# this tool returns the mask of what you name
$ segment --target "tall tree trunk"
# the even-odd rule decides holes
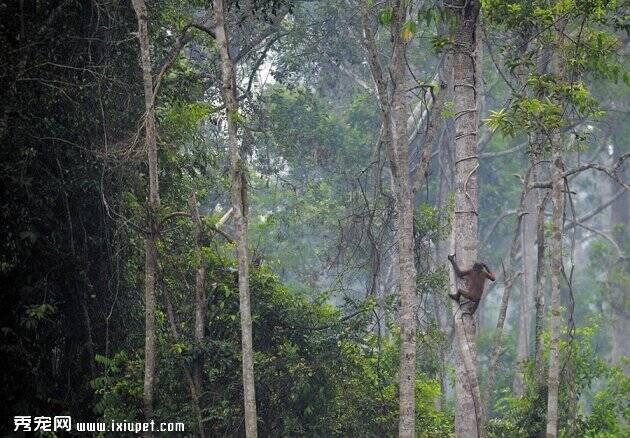
[[[536,278],[536,295],[535,299],[536,307],[535,334],[535,343],[534,347],[535,355],[535,374],[541,383],[544,376],[543,352],[542,337],[544,328],[545,314],[545,211],[549,196],[548,193],[541,197],[537,211],[537,220],[536,224],[537,232],[537,255]]]
[[[560,277],[563,265],[563,247],[562,243],[563,231],[564,195],[563,191],[564,180],[562,175],[564,171],[563,156],[563,136],[559,129],[552,130],[550,139],[552,155],[551,172],[551,197],[553,202],[551,244],[551,309],[550,332],[550,347],[548,381],[548,393],[546,438],[556,438],[558,431],[558,403],[560,362],[560,332],[561,328]],[[562,19],[557,24],[558,39],[553,58],[553,64],[557,80],[564,80],[564,64],[560,52],[563,48],[563,34],[566,20]]]
[[[145,105],[144,123],[149,173],[149,214],[145,253],[145,365],[143,395],[144,413],[146,421],[150,421],[153,417],[156,341],[155,312],[156,314],[155,288],[157,264],[157,249],[156,245],[157,231],[156,213],[160,203],[158,176],[158,157],[157,152],[153,82],[150,58],[147,9],[144,0],[133,0],[133,6],[137,17],[138,29],[137,35],[139,42],[144,91]]]
[[[547,438],[557,437],[558,401],[559,379],[559,349],[561,316],[560,303],[560,277],[562,266],[562,219],[564,205],[563,182],[562,142],[559,134],[552,139],[552,198],[553,204],[552,225],[551,260],[551,324],[550,353],[548,383],[547,429]]]
[[[401,304],[399,318],[401,337],[399,396],[399,437],[413,437],[415,433],[415,378],[416,346],[416,318],[414,309],[416,300],[416,272],[414,252],[413,219],[413,207],[412,190],[409,171],[407,121],[408,115],[406,96],[406,88],[407,68],[405,58],[405,44],[401,36],[402,27],[406,20],[406,1],[402,0],[392,0],[393,17],[391,25],[391,33],[393,41],[393,54],[390,69],[392,81],[392,100],[391,107],[392,113],[391,144],[394,161],[390,166],[395,183],[395,193],[397,216],[397,233],[398,261],[400,272],[400,286]]]
[[[363,33],[362,43],[366,51],[367,59],[374,85],[379,105],[381,120],[381,128],[377,145],[373,154],[374,160],[376,166],[375,170],[373,183],[375,195],[380,189],[382,174],[380,163],[380,148],[381,144],[385,145],[385,149],[390,163],[392,158],[391,151],[391,111],[388,93],[388,84],[383,73],[383,70],[380,62],[374,34],[372,29],[367,2],[359,0],[357,5],[361,14]],[[380,289],[383,293],[379,298],[379,305],[383,307],[379,311],[380,314],[384,315],[385,292],[393,289],[391,285],[397,284],[397,276],[395,272],[397,268],[396,256],[392,255],[388,271],[384,278],[383,285]],[[387,326],[379,324],[379,329],[384,335],[387,331]],[[374,278],[375,283],[379,278],[377,273]],[[373,289],[379,287],[374,284]]]
[[[203,391],[203,369],[205,358],[204,352],[205,340],[205,334],[207,315],[207,301],[205,291],[205,284],[206,270],[204,261],[202,260],[203,254],[203,248],[204,230],[201,218],[197,204],[196,194],[193,190],[189,203],[190,205],[191,217],[196,236],[196,245],[198,264],[195,281],[195,326],[194,330],[195,348],[195,355],[192,364],[191,378],[192,382],[191,395],[197,417],[199,430],[199,435],[203,438],[205,434],[200,398]]]
[[[477,170],[479,165],[477,155],[477,86],[476,33],[480,4],[478,0],[470,1],[455,1],[447,6],[457,15],[459,20],[454,57],[455,155],[455,211],[453,227],[453,246],[459,262],[464,266],[469,267],[477,260],[478,205],[477,192]],[[456,400],[455,433],[457,437],[477,437],[482,435],[482,409],[476,369],[475,332],[475,323],[468,304],[463,302],[460,306],[453,306],[456,343]],[[456,280],[451,269],[452,287],[457,288]]]
[[[545,216],[546,206],[550,195],[547,189],[530,189],[537,193],[536,226],[536,246],[537,252],[535,298],[535,319],[534,338],[535,372],[539,386],[544,382],[544,370],[542,336],[546,317],[545,310],[545,291],[546,287],[545,270]],[[530,160],[533,174],[531,179],[536,180],[542,177],[543,172],[548,173],[548,165],[541,161],[541,154],[540,149],[545,141],[546,133],[542,132],[535,133],[536,142],[530,153]],[[548,73],[549,65],[553,51],[550,42],[544,42],[539,52],[536,63],[536,74],[541,75]],[[539,98],[545,98],[541,92]]]
[[[447,208],[447,202],[451,186],[450,179],[452,175],[450,163],[450,140],[445,132],[444,137],[440,143],[439,160],[438,192],[437,197],[437,205],[441,208]],[[450,320],[447,316],[447,309],[444,300],[448,298],[434,294],[433,299],[435,311],[435,315],[438,326],[445,340],[448,339],[451,329]],[[440,404],[440,409],[445,405],[448,386],[448,377],[446,371],[447,367],[446,364],[448,352],[447,348],[440,348],[440,369],[439,373],[441,393]],[[436,248],[436,259],[439,265],[449,270],[449,267],[445,265],[449,249],[449,244],[448,239],[437,241]],[[448,130],[447,126],[444,131]]]
[[[406,19],[406,2],[399,0],[393,0],[391,4],[393,13],[391,32],[393,43],[393,53],[390,69],[392,84],[391,103],[387,91],[387,84],[380,62],[373,32],[370,25],[367,5],[360,4],[364,35],[364,44],[368,57],[368,62],[376,88],[381,114],[384,138],[386,142],[395,197],[396,215],[397,260],[401,300],[399,320],[401,335],[401,346],[399,404],[399,437],[413,437],[415,432],[415,367],[416,345],[416,321],[414,309],[415,304],[416,274],[413,238],[413,213],[412,190],[409,174],[406,91],[406,78],[405,45],[401,33],[401,29]]]
[[[443,120],[438,145],[438,182],[436,203],[441,208],[447,208],[448,199],[452,186],[452,168],[451,157],[452,151],[451,146],[452,120]],[[438,74],[440,83],[445,85],[444,89],[440,91],[443,95],[443,102],[452,101],[453,97],[453,59],[452,54],[446,52]],[[447,307],[444,300],[449,298],[434,294],[433,298],[436,320],[445,340],[449,339],[452,328],[450,320],[447,316]],[[440,369],[439,373],[441,394],[439,409],[444,409],[448,387],[447,364],[446,366],[448,352],[447,348],[440,348]],[[436,242],[436,262],[445,269],[450,269],[446,262],[450,246],[450,239],[446,238]],[[439,23],[438,28],[438,34],[445,36],[444,23]]]
[[[517,346],[516,367],[513,385],[514,396],[521,397],[524,393],[524,386],[523,365],[529,356],[530,346],[530,339],[532,300],[535,288],[536,260],[537,255],[535,245],[537,231],[536,227],[538,195],[537,190],[527,190],[527,185],[531,181],[536,181],[535,163],[530,163],[530,169],[525,180],[525,188],[526,192],[523,207],[523,212],[521,231],[522,265],[522,283],[519,304],[519,312]]]
[[[223,92],[227,113],[229,151],[231,167],[232,193],[232,203],[236,232],[235,240],[237,244],[239,299],[242,342],[242,369],[244,401],[245,427],[246,437],[251,438],[257,437],[257,422],[253,360],[252,324],[249,286],[249,269],[247,223],[247,197],[246,164],[240,155],[239,142],[237,136],[237,123],[238,111],[236,77],[233,61],[230,56],[229,49],[229,41],[225,24],[225,7],[224,0],[213,0],[216,42],[219,48],[221,63]]]

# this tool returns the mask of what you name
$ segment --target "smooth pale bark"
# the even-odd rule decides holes
[[[524,383],[523,370],[524,362],[529,358],[532,305],[536,284],[536,278],[537,254],[535,245],[537,232],[536,225],[538,197],[537,190],[530,190],[526,192],[523,204],[523,213],[521,231],[522,265],[522,278],[519,305],[519,311],[517,345],[516,367],[513,385],[514,396],[521,397],[524,393]],[[532,163],[526,179],[526,185],[530,181],[536,181],[535,163]]]
[[[137,35],[140,47],[140,56],[144,89],[145,109],[144,121],[149,175],[149,229],[147,233],[145,253],[145,364],[143,394],[144,415],[147,422],[153,418],[156,341],[155,312],[156,314],[155,287],[157,264],[157,249],[156,244],[157,232],[155,215],[160,203],[158,176],[158,162],[156,136],[153,82],[149,46],[147,7],[144,0],[133,0],[133,6],[137,17],[138,29]],[[145,436],[151,434],[145,432]]]
[[[478,81],[476,52],[477,40],[476,32],[480,5],[478,0],[457,1],[447,5],[459,20],[456,38],[456,49],[454,53],[454,76],[455,178],[455,211],[453,227],[453,245],[459,265],[468,268],[477,260],[478,236],[478,217],[477,172],[479,164],[477,154],[477,99],[476,86]],[[453,306],[456,344],[455,366],[456,370],[456,395],[455,436],[460,437],[477,437],[483,434],[482,420],[483,416],[476,368],[475,325],[474,319],[470,312],[470,306],[462,300],[462,304]],[[451,284],[454,292],[457,287],[457,282],[451,269]]]
[[[235,237],[237,249],[239,297],[242,346],[242,368],[244,403],[245,429],[247,438],[253,438],[257,436],[257,422],[253,360],[252,323],[249,285],[249,262],[247,244],[248,240],[247,229],[247,199],[246,162],[241,158],[237,133],[237,123],[238,111],[236,77],[233,61],[230,56],[229,49],[229,41],[225,24],[225,7],[224,0],[213,0],[216,43],[219,49],[221,65],[223,94],[227,115],[229,152],[231,168],[232,192],[232,204],[235,227]]]

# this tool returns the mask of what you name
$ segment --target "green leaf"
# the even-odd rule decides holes
[[[393,16],[393,10],[391,7],[387,7],[380,11],[378,17],[379,23],[382,25],[387,25],[392,22]]]
[[[401,37],[405,43],[406,43],[410,42],[413,37],[413,35],[416,30],[416,25],[415,21],[408,21],[402,26],[401,31]]]

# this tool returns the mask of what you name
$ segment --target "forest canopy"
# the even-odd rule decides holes
[[[116,425],[140,425],[143,436],[256,437],[625,437],[630,435],[630,145],[630,79],[627,54],[630,47],[630,3],[626,0],[0,0],[0,221],[1,349],[5,369],[0,378],[0,435],[116,435]],[[67,430],[56,418],[71,417]]]

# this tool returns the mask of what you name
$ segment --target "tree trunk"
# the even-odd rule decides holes
[[[393,17],[391,25],[391,33],[393,41],[393,52],[390,70],[392,81],[392,102],[391,155],[394,159],[390,166],[394,178],[397,220],[397,233],[398,261],[400,272],[400,289],[401,301],[399,319],[401,337],[399,399],[399,437],[413,437],[415,433],[415,372],[416,350],[416,319],[414,310],[416,298],[416,273],[414,252],[412,187],[410,183],[408,150],[406,86],[407,68],[405,58],[405,44],[400,33],[406,18],[406,2],[402,0],[392,0]]]
[[[413,213],[412,190],[409,173],[407,121],[405,44],[401,35],[401,29],[406,19],[406,3],[401,0],[393,0],[391,4],[393,12],[391,31],[393,43],[393,53],[390,69],[392,84],[392,92],[391,103],[387,91],[387,84],[380,62],[373,33],[369,21],[367,5],[361,5],[365,47],[368,55],[368,62],[376,88],[381,114],[384,137],[386,141],[396,207],[396,232],[401,304],[399,319],[401,334],[401,346],[399,404],[399,437],[413,437],[415,433],[415,367],[416,345],[416,321],[414,309],[415,304],[416,274],[413,238]]]
[[[544,374],[542,335],[544,329],[545,313],[545,216],[546,205],[549,195],[547,194],[541,197],[537,212],[537,220],[536,224],[537,232],[537,256],[536,279],[536,309],[535,332],[535,344],[534,348],[535,354],[535,375],[538,376],[539,381],[542,381]]]
[[[563,171],[561,139],[557,136],[553,141],[552,164],[552,199],[553,203],[551,255],[551,324],[550,353],[548,383],[547,430],[547,438],[557,437],[558,401],[559,379],[559,350],[561,313],[560,308],[560,277],[562,266],[562,217],[564,204],[563,183],[562,175]]]
[[[182,363],[182,367],[189,389],[191,396],[191,402],[193,406],[193,410],[197,418],[200,438],[204,438],[205,434],[203,418],[200,400],[200,394],[194,378],[193,373],[186,363]],[[164,296],[167,314],[167,319],[169,323],[169,328],[173,337],[177,341],[181,340],[177,327],[175,312],[170,293],[168,288],[164,288]]]
[[[197,205],[197,201],[195,191],[193,191],[189,203],[190,205],[191,217],[196,236],[197,263],[199,264],[196,271],[195,288],[195,327],[194,331],[195,347],[195,354],[192,364],[191,378],[192,382],[191,390],[191,394],[198,421],[199,433],[202,438],[205,436],[205,429],[201,412],[201,405],[200,398],[203,391],[203,369],[205,358],[204,352],[205,342],[205,333],[207,314],[207,301],[205,291],[205,284],[206,270],[204,261],[202,260],[203,254],[203,226]]]
[[[440,208],[447,208],[447,202],[451,185],[450,180],[452,174],[450,164],[450,150],[449,152],[450,140],[444,132],[444,140],[440,142],[439,163],[440,171],[439,169],[437,204]],[[444,300],[448,298],[434,294],[433,298],[434,304],[436,321],[444,339],[448,339],[451,331],[450,318],[447,317],[447,309]],[[446,364],[448,352],[447,348],[440,348],[440,369],[439,373],[441,393],[440,404],[440,410],[445,405],[448,386],[447,366]],[[444,268],[449,269],[449,267],[445,265],[449,249],[449,243],[447,239],[437,241],[436,248],[436,259],[438,264]],[[449,129],[445,126],[445,130]]]
[[[544,383],[544,374],[542,335],[546,318],[545,309],[545,215],[546,206],[549,199],[549,190],[536,189],[538,200],[536,223],[536,233],[537,253],[536,276],[535,304],[536,310],[534,336],[535,371],[539,386]],[[549,42],[544,42],[537,59],[536,71],[539,76],[548,73],[549,65],[552,55],[552,48]],[[541,161],[541,154],[539,150],[533,149],[530,156],[530,161],[533,167],[533,180],[541,178],[544,169],[548,173],[547,165]],[[536,148],[540,148],[545,140],[545,132],[536,132]],[[545,98],[542,92],[539,98]]]
[[[469,268],[477,259],[478,206],[477,191],[477,171],[478,167],[477,148],[477,104],[476,85],[478,80],[476,73],[476,31],[480,4],[478,0],[456,1],[448,5],[457,16],[459,20],[454,57],[455,161],[455,211],[453,227],[453,246],[460,264]],[[456,340],[456,400],[455,433],[457,437],[477,437],[482,435],[482,408],[476,370],[475,331],[475,323],[468,304],[462,300],[462,304],[453,306]],[[457,282],[451,269],[452,287],[457,289]]]
[[[236,76],[233,62],[229,53],[229,42],[225,24],[225,9],[224,0],[213,0],[216,43],[219,48],[221,63],[223,92],[227,113],[229,152],[231,167],[232,193],[232,202],[236,236],[238,265],[238,276],[242,346],[242,365],[245,421],[245,430],[247,438],[253,438],[257,436],[257,422],[253,360],[252,324],[249,286],[249,270],[247,224],[247,199],[246,162],[241,158],[237,134],[238,108],[237,97]]]
[[[548,396],[546,438],[556,438],[558,431],[558,403],[560,362],[560,332],[561,328],[560,277],[563,265],[563,247],[562,243],[563,231],[564,195],[563,191],[564,180],[562,175],[564,171],[563,156],[563,136],[557,128],[551,134],[550,138],[552,155],[551,172],[551,196],[553,204],[552,218],[551,251],[551,309],[550,332],[550,351],[548,381]],[[559,36],[555,50],[553,62],[556,77],[559,81],[564,79],[564,65],[559,53],[563,45],[563,32],[567,22],[561,19],[557,24],[557,29]]]
[[[382,175],[380,164],[380,147],[383,143],[390,163],[392,158],[391,151],[391,119],[390,104],[388,94],[388,85],[383,73],[382,67],[379,58],[374,34],[370,22],[369,12],[367,3],[363,1],[359,1],[357,5],[361,14],[363,33],[362,43],[366,51],[367,59],[379,104],[381,119],[381,128],[378,143],[373,154],[375,166],[374,179],[374,192],[380,191],[380,186]],[[385,315],[384,306],[386,296],[385,295],[389,290],[393,289],[392,285],[396,285],[398,276],[396,274],[397,264],[396,255],[393,253],[387,274],[385,275],[383,287],[381,288],[382,294],[379,298],[379,305],[382,306],[379,310],[380,314]],[[379,324],[379,330],[384,334],[388,333],[386,324]],[[378,279],[378,272],[374,277],[373,290],[379,287],[374,284]],[[376,250],[375,255],[381,256]]]
[[[517,220],[516,227],[510,249],[507,267],[504,268],[504,278],[505,284],[497,321],[496,329],[493,338],[490,361],[488,367],[486,383],[482,401],[487,413],[490,409],[489,404],[491,400],[493,385],[494,387],[494,376],[499,357],[501,353],[501,342],[503,333],[503,329],[510,297],[513,286],[516,279],[516,272],[513,270],[519,247],[519,239],[522,235],[522,230],[524,219],[527,215],[525,210],[527,207],[527,185],[525,182],[519,210],[517,213]]]
[[[447,208],[448,199],[452,186],[452,180],[453,176],[451,158],[452,153],[451,144],[452,123],[450,119],[444,120],[440,117],[443,122],[441,129],[441,134],[438,144],[438,182],[436,202],[439,208]],[[438,77],[440,84],[446,86],[441,90],[443,102],[452,101],[453,97],[453,58],[451,53],[445,53]],[[445,340],[449,339],[452,328],[450,320],[447,316],[447,307],[444,300],[450,300],[446,297],[434,294],[433,298],[436,320]],[[447,360],[448,352],[447,348],[440,348],[440,369],[439,374],[441,394],[439,402],[439,410],[443,409],[446,404],[446,396],[449,388],[447,372]],[[446,238],[436,242],[436,260],[438,265],[446,269],[451,269],[447,264],[447,258],[450,247],[450,239]],[[438,33],[444,37],[444,23],[440,23],[438,27]]]
[[[133,0],[133,6],[136,14],[138,25],[137,36],[139,40],[145,103],[145,138],[147,151],[149,174],[149,210],[148,227],[145,252],[145,366],[143,395],[144,413],[146,421],[150,421],[153,417],[156,341],[155,315],[156,311],[155,292],[155,287],[157,264],[157,253],[156,240],[157,234],[156,225],[157,221],[155,215],[160,203],[158,179],[158,161],[156,137],[153,83],[150,59],[147,9],[144,0]],[[150,432],[144,436],[151,436]]]
[[[536,260],[537,255],[535,245],[537,229],[536,224],[536,214],[538,197],[537,190],[528,190],[524,198],[521,232],[522,264],[522,283],[519,304],[519,312],[517,346],[516,367],[513,385],[514,396],[521,397],[524,393],[523,365],[529,356],[532,302],[535,288]],[[536,181],[535,163],[531,163],[529,172],[525,180],[525,191],[529,181]]]

